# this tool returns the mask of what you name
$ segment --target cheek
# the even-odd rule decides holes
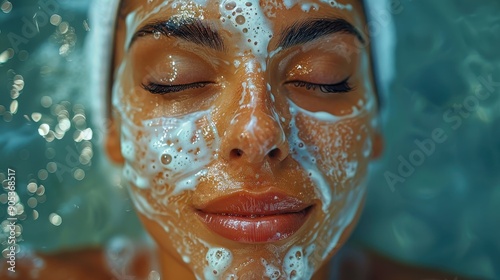
[[[292,157],[297,161],[306,172],[316,188],[317,197],[321,199],[323,213],[327,213],[335,201],[362,183],[365,176],[370,153],[365,151],[366,147],[370,147],[371,136],[368,123],[370,114],[366,112],[361,112],[356,115],[341,117],[330,115],[326,118],[321,114],[311,113],[307,111],[298,109],[295,105],[291,109],[293,117],[290,125],[291,131],[290,144]]]
[[[207,166],[216,159],[216,151],[219,145],[219,138],[210,118],[208,112],[200,112],[176,118],[161,118],[144,121],[142,126],[137,126],[129,119],[122,115],[121,140],[122,153],[125,159],[123,171],[125,180],[129,183],[134,203],[139,212],[150,219],[158,219],[166,231],[169,226],[165,223],[173,219],[179,219],[183,211],[188,205],[191,191],[195,189],[199,179],[205,175]]]
[[[371,149],[371,140],[369,127],[366,118],[361,117],[341,120],[333,123],[319,121],[311,117],[300,114],[297,118],[297,123],[298,135],[311,152],[312,157],[311,161],[314,161],[323,174],[334,188],[351,188],[348,186],[359,184],[364,177],[369,160]]]
[[[125,119],[122,128],[122,153],[126,161],[124,170],[126,179],[139,188],[162,192],[168,195],[176,195],[185,190],[190,190],[194,189],[206,166],[215,159],[215,151],[218,146],[218,137],[210,119],[208,112],[199,112],[177,118],[161,118],[144,121],[142,126],[135,125],[129,120]],[[155,186],[163,190],[154,190]]]
[[[313,257],[320,263],[324,261],[341,246],[352,230],[359,212],[362,207],[362,201],[365,191],[364,180],[366,175],[371,149],[371,134],[369,113],[349,118],[342,118],[335,121],[323,121],[306,114],[298,113],[294,118],[298,144],[291,144],[296,151],[302,148],[302,152],[294,152],[296,159],[303,167],[309,171],[309,175],[314,182],[323,204],[321,211],[316,212],[314,227],[310,229],[311,234],[311,240],[315,240],[317,254]]]
[[[205,174],[208,165],[217,159],[215,151],[219,148],[219,137],[207,110],[176,118],[161,118],[143,121],[141,127],[134,124],[122,114],[122,153],[125,159],[124,176],[129,185],[132,200],[147,229],[163,250],[178,258],[182,262],[189,264],[198,272],[204,264],[206,243],[195,235],[200,229],[196,228],[199,222],[191,207],[192,192]]]

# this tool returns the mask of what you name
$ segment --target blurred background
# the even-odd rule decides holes
[[[383,254],[402,261],[482,279],[500,279],[500,1],[494,0],[394,0],[386,1],[368,1],[369,28],[373,36],[370,43],[374,50],[378,85],[382,101],[382,114],[380,126],[385,138],[385,154],[371,169],[367,205],[358,227],[350,242],[367,246]],[[16,206],[19,215],[16,231],[24,253],[31,250],[47,252],[96,246],[111,248],[117,238],[145,238],[120,179],[120,174],[106,159],[102,149],[104,132],[94,124],[105,120],[96,120],[89,92],[89,63],[93,47],[85,40],[93,27],[89,21],[89,1],[64,0],[0,1],[0,182],[6,178],[8,167],[16,171]],[[0,189],[0,238],[3,250],[9,232],[6,227],[8,195]]]

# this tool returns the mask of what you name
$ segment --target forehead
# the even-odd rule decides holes
[[[168,18],[174,16],[200,17],[206,19],[220,19],[223,13],[227,15],[229,10],[237,16],[234,11],[246,9],[246,12],[258,9],[266,16],[266,20],[278,27],[282,26],[302,18],[309,18],[321,16],[335,17],[345,19],[362,31],[365,22],[363,6],[361,0],[263,0],[193,0],[189,1],[181,0],[122,0],[120,6],[120,22],[123,23],[127,15],[132,12],[139,11],[145,20],[153,21]],[[251,21],[253,17],[249,17]]]

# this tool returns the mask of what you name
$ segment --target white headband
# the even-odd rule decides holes
[[[90,61],[90,84],[89,88],[91,96],[91,101],[93,106],[94,120],[95,128],[103,132],[106,127],[104,127],[107,114],[107,106],[106,101],[112,85],[111,77],[114,36],[116,20],[118,13],[118,7],[121,0],[93,0],[90,6],[90,13],[89,17],[90,27],[90,31],[89,36],[86,42],[86,56]]]

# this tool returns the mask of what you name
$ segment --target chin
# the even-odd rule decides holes
[[[309,279],[332,258],[347,240],[356,224],[362,209],[364,201],[364,190],[355,201],[345,201],[341,211],[333,211],[336,207],[332,205],[332,211],[325,213],[320,204],[307,207],[303,224],[297,230],[286,236],[275,239],[267,237],[261,240],[258,236],[244,239],[245,233],[241,232],[241,240],[233,234],[226,235],[210,228],[203,220],[193,207],[187,206],[174,209],[163,215],[152,215],[141,213],[139,205],[140,217],[146,229],[157,243],[161,259],[175,262],[199,279],[260,279],[264,277],[271,279]],[[354,209],[346,209],[354,203],[358,206]],[[136,204],[138,199],[133,199]]]

